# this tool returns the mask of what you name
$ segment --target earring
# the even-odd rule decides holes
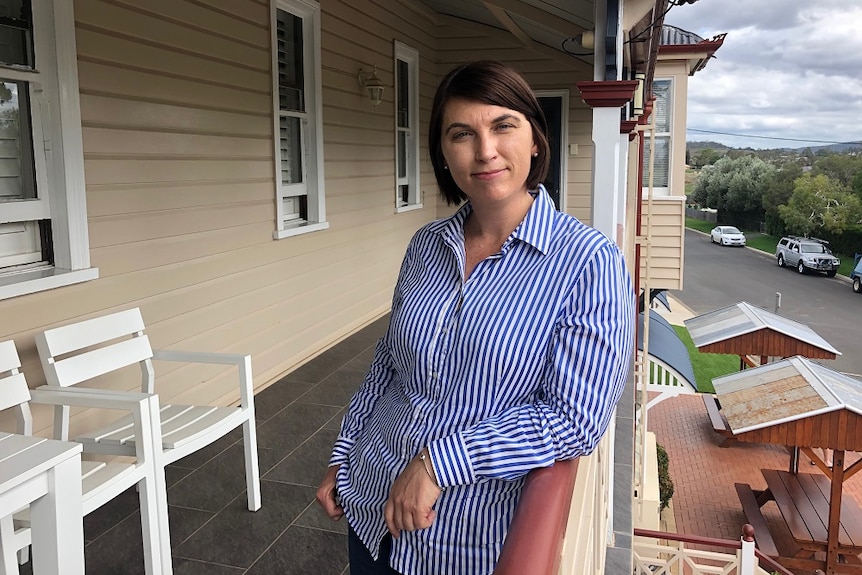
[[[443,166],[444,170],[448,170],[449,168],[449,166],[447,165],[445,165]]]
[[[538,152],[534,152],[532,155],[533,158],[536,158],[538,156]]]

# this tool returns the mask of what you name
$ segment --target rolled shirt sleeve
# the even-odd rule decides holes
[[[551,466],[555,460],[571,458],[591,453],[607,429],[614,409],[624,387],[633,351],[635,307],[633,288],[621,254],[613,245],[606,245],[593,255],[572,292],[566,312],[557,322],[551,343],[541,388],[536,401],[530,404],[512,407],[471,427],[433,441],[428,447],[440,485],[444,487],[469,484],[483,478],[515,479],[538,467]]]

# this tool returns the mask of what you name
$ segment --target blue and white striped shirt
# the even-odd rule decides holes
[[[375,556],[386,530],[383,507],[392,483],[421,449],[427,445],[442,492],[435,505],[436,519],[428,529],[402,533],[392,546],[391,566],[404,575],[485,575],[493,572],[526,475],[531,470],[592,452],[606,429],[630,368],[635,316],[633,288],[620,251],[601,233],[558,211],[542,186],[529,211],[498,252],[478,264],[466,282],[463,224],[471,209],[468,203],[451,217],[423,226],[409,244],[395,289],[389,329],[379,343],[365,380],[351,402],[329,464],[340,465],[336,483],[349,524]]]

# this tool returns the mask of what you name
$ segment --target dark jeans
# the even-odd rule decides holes
[[[389,566],[389,556],[392,542],[391,537],[387,532],[380,545],[378,561],[375,562],[371,554],[353,530],[348,525],[348,549],[350,569],[350,575],[401,575]]]

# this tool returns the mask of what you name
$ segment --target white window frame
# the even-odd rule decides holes
[[[275,240],[329,228],[325,212],[321,63],[321,15],[319,3],[312,0],[276,0],[270,4],[273,98],[273,125],[276,197],[276,229],[273,234]],[[303,42],[303,72],[305,113],[281,112],[279,105],[277,23],[277,10],[287,12],[302,20]],[[304,193],[307,201],[307,219],[287,219],[286,198],[294,197],[293,186],[283,186],[281,179],[280,134],[280,120],[282,116],[297,117],[301,119],[301,151]]]
[[[395,123],[395,197],[396,213],[400,213],[419,209],[423,207],[419,173],[419,104],[418,100],[419,88],[419,54],[418,50],[398,41],[394,41],[394,62],[395,92],[394,103]],[[399,77],[399,60],[407,63],[408,112],[409,128],[401,128],[398,124],[398,96],[400,92]],[[399,177],[399,136],[402,132],[406,134],[406,177]],[[406,202],[402,200],[400,190],[403,185],[408,186],[408,198]]]
[[[666,140],[667,142],[668,163],[667,168],[667,185],[663,186],[653,186],[653,194],[659,196],[668,196],[671,188],[673,149],[673,135],[674,115],[675,83],[673,78],[669,77],[667,78],[655,78],[653,83],[660,82],[668,82],[667,110],[668,124],[667,131],[659,131],[656,129],[652,137],[648,136],[645,140],[644,176],[648,176],[649,162],[653,141]],[[643,183],[643,194],[646,195],[649,189],[649,180],[645,177]],[[652,114],[657,114],[658,110],[657,105]]]
[[[0,66],[0,77],[29,82],[31,87],[31,114],[37,186],[41,200],[4,203],[0,204],[0,221],[5,222],[51,218],[53,264],[34,265],[0,273],[0,300],[56,288],[98,278],[98,269],[90,267],[89,239],[88,235],[83,150],[73,3],[66,0],[32,0],[34,51],[37,59],[34,71]]]

